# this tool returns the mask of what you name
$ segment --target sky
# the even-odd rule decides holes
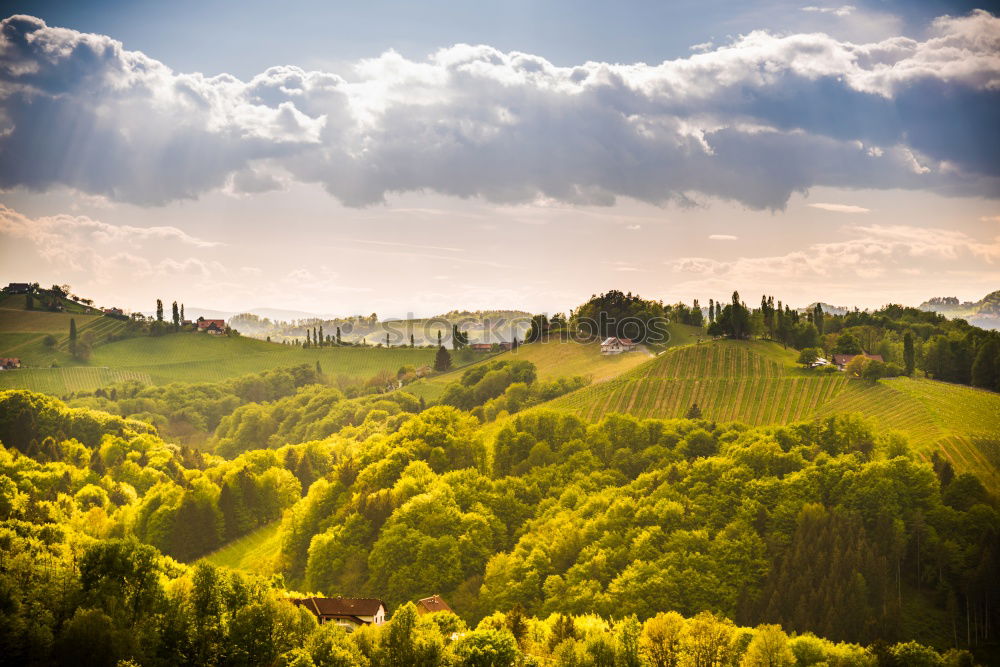
[[[872,308],[891,302],[915,305],[935,295],[975,300],[1000,287],[1000,13],[994,5],[944,2],[669,2],[513,1],[503,2],[229,3],[181,2],[7,2],[0,27],[0,282],[64,283],[100,304],[149,312],[156,298],[232,312],[267,307],[326,314],[432,315],[458,308],[565,312],[599,291],[618,289],[669,302],[728,298],[735,289],[751,304],[764,292],[795,306],[819,302]]]

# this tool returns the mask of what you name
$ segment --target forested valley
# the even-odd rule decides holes
[[[974,475],[956,473],[944,459],[922,463],[902,438],[850,414],[768,428],[698,419],[658,420],[612,415],[594,423],[532,405],[585,384],[584,378],[542,383],[528,361],[486,363],[466,370],[433,406],[403,391],[348,396],[307,366],[208,386],[151,388],[124,386],[65,402],[28,391],[0,392],[0,553],[0,649],[7,663],[147,664],[810,665],[973,664],[972,652],[989,648],[996,619],[1000,542],[996,500]],[[393,615],[389,623],[347,634],[288,603],[287,596],[307,594],[381,597]],[[271,577],[218,568],[198,559],[234,539],[277,521],[280,545]],[[212,431],[209,447],[198,449],[166,443],[154,426],[184,417]],[[458,612],[416,616],[410,602],[437,592]]]

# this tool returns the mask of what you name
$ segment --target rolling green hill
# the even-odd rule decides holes
[[[141,336],[96,346],[87,364],[78,363],[66,352],[64,339],[52,348],[45,347],[41,340],[45,334],[0,334],[0,356],[20,356],[27,368],[0,373],[0,388],[28,388],[56,395],[64,395],[76,391],[90,391],[114,382],[131,379],[156,384],[175,382],[210,382],[271,369],[319,362],[323,372],[333,378],[366,379],[383,370],[394,372],[403,365],[423,366],[432,363],[434,352],[426,349],[357,347],[310,349],[276,344],[243,337],[212,336],[187,332],[155,337]],[[95,329],[118,321],[108,318],[96,318],[85,326]]]
[[[587,376],[595,383],[601,383],[619,376],[649,360],[653,354],[648,350],[644,349],[628,354],[601,356],[599,343],[580,343],[552,340],[547,342],[522,345],[515,350],[497,355],[484,356],[484,360],[495,360],[514,359],[529,361],[536,366],[539,380],[552,380],[560,377]],[[448,383],[458,380],[464,368],[419,381],[407,386],[407,390],[428,400],[434,400],[443,393]],[[675,324],[670,326],[671,335],[670,346],[687,344],[695,341],[701,328]]]
[[[615,411],[643,417],[683,417],[693,403],[698,403],[705,418],[721,421],[736,420],[758,425],[790,422],[842,412],[856,412],[873,419],[880,427],[905,432],[917,452],[926,458],[935,449],[950,460],[958,471],[976,472],[992,489],[1000,489],[1000,394],[926,379],[892,378],[873,384],[858,380],[848,380],[844,375],[808,371],[795,366],[795,352],[767,342],[718,341],[672,349],[608,382],[587,387],[547,403],[546,407],[567,410],[593,421]]]

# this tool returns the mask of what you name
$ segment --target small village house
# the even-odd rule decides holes
[[[197,330],[200,332],[216,335],[220,335],[225,334],[226,330],[225,320],[219,319],[206,319],[200,318],[197,322]]]
[[[421,615],[438,612],[450,612],[454,611],[440,595],[436,594],[429,597],[418,600],[415,604],[417,612]]]
[[[10,283],[5,290],[8,294],[25,294],[29,293],[30,289],[30,285],[27,283]]]
[[[20,368],[21,363],[19,358],[0,358],[0,370],[11,370]]]
[[[845,370],[848,364],[856,357],[863,356],[870,360],[882,362],[883,360],[882,356],[864,353],[863,355],[851,354],[833,354],[833,362],[837,367],[841,371]]]
[[[381,600],[372,598],[352,598],[336,597],[332,598],[318,597],[292,598],[291,602],[296,605],[305,608],[314,614],[320,624],[331,623],[341,626],[351,631],[365,625],[380,625],[384,623],[386,618],[386,609],[384,604]]]
[[[632,340],[628,338],[608,337],[601,344],[601,354],[608,355],[618,354],[631,351],[636,348],[636,343]]]
[[[493,349],[493,345],[489,343],[474,343],[469,345],[469,348],[474,351],[485,352],[489,352]]]

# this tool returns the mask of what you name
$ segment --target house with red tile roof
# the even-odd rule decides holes
[[[436,594],[429,597],[418,600],[415,606],[419,615],[443,611],[452,612],[452,610],[445,600],[440,595]]]
[[[320,624],[331,622],[344,627],[351,631],[364,625],[380,625],[385,622],[386,610],[384,603],[378,599],[333,597],[335,598],[317,597],[292,598],[291,602],[297,606],[304,607],[316,616]]]
[[[197,322],[197,331],[215,335],[225,334],[226,330],[225,320],[220,319],[206,319],[200,318]]]

